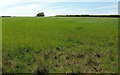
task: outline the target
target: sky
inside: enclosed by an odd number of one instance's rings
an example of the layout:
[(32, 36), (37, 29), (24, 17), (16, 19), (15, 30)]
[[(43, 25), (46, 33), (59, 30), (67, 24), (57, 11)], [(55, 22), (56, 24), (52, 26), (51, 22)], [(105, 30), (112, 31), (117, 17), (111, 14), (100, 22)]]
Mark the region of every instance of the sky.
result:
[(0, 5), (0, 16), (36, 16), (36, 14), (40, 12), (44, 12), (46, 16), (64, 15), (73, 15), (90, 14), (96, 14), (94, 15), (98, 14), (99, 15), (118, 14), (118, 4), (119, 0), (83, 0), (85, 1), (81, 0), (58, 0), (60, 1), (56, 0), (1, 0)]

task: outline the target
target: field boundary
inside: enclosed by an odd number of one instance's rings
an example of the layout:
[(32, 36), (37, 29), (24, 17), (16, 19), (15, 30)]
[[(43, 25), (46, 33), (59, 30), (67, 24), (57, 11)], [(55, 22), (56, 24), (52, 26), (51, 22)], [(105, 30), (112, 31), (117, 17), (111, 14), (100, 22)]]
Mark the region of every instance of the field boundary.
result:
[[(120, 74), (120, 18), (118, 18), (118, 70)], [(118, 15), (120, 15), (120, 0), (118, 3)]]
[(0, 74), (2, 74), (2, 18), (0, 18)]

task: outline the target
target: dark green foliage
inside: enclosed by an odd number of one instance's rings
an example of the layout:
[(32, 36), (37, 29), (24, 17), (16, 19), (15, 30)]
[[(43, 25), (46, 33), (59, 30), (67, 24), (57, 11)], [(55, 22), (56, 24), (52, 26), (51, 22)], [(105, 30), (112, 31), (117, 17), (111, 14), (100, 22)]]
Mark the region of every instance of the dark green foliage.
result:
[(42, 13), (38, 13), (37, 16), (38, 17), (44, 17), (45, 16), (44, 12), (40, 12)]
[(0, 16), (3, 17), (12, 17), (10, 16)]
[(56, 15), (56, 17), (120, 17), (120, 15)]

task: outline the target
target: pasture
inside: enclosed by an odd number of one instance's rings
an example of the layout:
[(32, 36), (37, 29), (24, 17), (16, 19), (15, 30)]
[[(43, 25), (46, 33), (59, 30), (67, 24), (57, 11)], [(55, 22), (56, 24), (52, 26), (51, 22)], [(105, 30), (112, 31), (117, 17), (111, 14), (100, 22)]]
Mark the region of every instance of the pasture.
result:
[(90, 17), (60, 17), (3, 17), (2, 20), (2, 61), (3, 73), (55, 73), (97, 73), (111, 73), (118, 72), (118, 19), (116, 18)]

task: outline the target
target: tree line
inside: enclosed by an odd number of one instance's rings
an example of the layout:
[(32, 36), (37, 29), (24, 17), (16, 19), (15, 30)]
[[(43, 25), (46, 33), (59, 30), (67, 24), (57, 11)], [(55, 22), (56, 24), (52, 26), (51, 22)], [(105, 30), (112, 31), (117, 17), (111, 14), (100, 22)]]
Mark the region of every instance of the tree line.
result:
[[(57, 16), (52, 16), (55, 17), (120, 17), (120, 15), (55, 15)], [(45, 16), (44, 12), (39, 12), (41, 13), (37, 13), (36, 17), (44, 17)], [(3, 17), (13, 17), (11, 16), (0, 16)], [(15, 17), (15, 16), (14, 15), (14, 17)]]
[(57, 15), (54, 17), (120, 17), (120, 15)]

